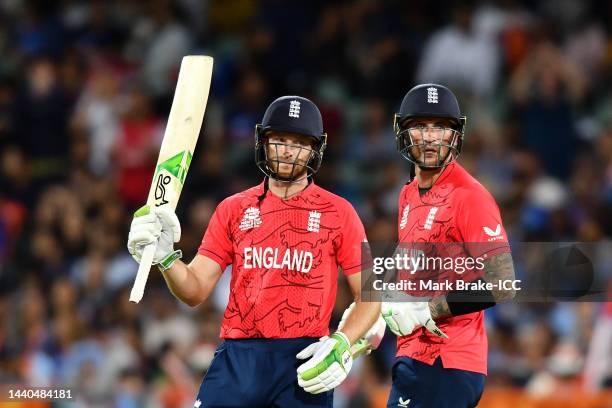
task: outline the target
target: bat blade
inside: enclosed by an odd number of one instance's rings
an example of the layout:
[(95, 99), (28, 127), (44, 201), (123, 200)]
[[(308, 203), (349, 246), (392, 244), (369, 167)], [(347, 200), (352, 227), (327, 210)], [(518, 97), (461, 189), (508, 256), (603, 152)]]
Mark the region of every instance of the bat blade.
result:
[[(213, 58), (208, 56), (185, 56), (182, 60), (172, 105), (166, 127), (147, 202), (150, 207), (170, 206), (174, 211), (177, 205), (199, 135), (208, 98), (212, 76)], [(137, 303), (142, 299), (153, 257), (156, 247), (152, 244), (145, 248), (134, 284), (130, 294), (130, 301)]]

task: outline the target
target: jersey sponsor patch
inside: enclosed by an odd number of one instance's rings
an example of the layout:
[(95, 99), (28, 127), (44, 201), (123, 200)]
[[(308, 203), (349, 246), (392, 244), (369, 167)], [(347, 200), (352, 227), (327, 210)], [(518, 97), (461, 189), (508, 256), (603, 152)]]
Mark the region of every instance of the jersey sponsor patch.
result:
[(487, 226), (483, 226), (483, 230), (488, 237), (489, 235), (488, 241), (493, 241), (497, 240), (504, 239), (501, 232), (501, 224), (497, 224), (496, 228), (493, 230)]

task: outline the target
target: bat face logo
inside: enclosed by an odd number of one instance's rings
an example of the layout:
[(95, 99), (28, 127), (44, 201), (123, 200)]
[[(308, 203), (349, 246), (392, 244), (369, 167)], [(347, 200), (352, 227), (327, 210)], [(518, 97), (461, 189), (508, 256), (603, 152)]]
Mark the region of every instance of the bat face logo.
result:
[(171, 179), (170, 175), (166, 175), (159, 173), (156, 185), (155, 194), (156, 206), (160, 206), (169, 203), (166, 199), (166, 186), (170, 183)]

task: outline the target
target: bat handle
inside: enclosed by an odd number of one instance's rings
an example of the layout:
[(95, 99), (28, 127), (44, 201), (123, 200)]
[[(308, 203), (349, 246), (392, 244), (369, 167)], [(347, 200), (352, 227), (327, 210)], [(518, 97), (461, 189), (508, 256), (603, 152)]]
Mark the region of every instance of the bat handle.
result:
[(368, 354), (369, 350), (370, 352), (372, 347), (370, 344), (355, 344), (350, 348), (353, 359), (355, 359), (362, 355)]
[(135, 303), (139, 303), (143, 296), (150, 269), (152, 264), (156, 248), (156, 243), (151, 243), (144, 248), (138, 270), (130, 295), (129, 300)]

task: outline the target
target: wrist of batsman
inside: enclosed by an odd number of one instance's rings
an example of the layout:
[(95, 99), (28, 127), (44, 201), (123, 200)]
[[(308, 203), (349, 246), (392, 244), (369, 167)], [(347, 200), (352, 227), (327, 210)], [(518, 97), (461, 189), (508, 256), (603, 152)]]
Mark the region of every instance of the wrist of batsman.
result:
[(158, 269), (162, 272), (166, 271), (168, 269), (173, 265), (175, 261), (182, 258), (182, 251), (180, 250), (176, 250), (171, 253), (165, 258), (157, 264)]

